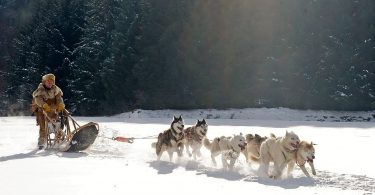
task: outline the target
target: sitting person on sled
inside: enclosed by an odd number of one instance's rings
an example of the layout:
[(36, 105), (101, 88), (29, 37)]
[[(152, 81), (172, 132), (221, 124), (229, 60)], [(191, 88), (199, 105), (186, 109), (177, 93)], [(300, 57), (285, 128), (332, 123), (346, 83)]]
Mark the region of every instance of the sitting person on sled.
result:
[(52, 74), (47, 74), (42, 77), (42, 83), (40, 83), (37, 89), (33, 92), (32, 111), (36, 115), (37, 121), (37, 125), (39, 125), (39, 132), (38, 145), (39, 149), (45, 148), (47, 145), (47, 130), (45, 127), (45, 118), (43, 112), (48, 113), (58, 111), (56, 112), (60, 112), (65, 109), (65, 105), (62, 98), (63, 94), (62, 90), (57, 86), (55, 84), (55, 76)]

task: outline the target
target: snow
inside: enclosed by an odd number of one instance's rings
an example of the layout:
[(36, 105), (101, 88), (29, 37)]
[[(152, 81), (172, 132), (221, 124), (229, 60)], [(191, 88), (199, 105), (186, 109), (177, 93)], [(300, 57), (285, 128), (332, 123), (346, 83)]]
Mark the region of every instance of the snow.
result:
[[(164, 194), (231, 194), (235, 193), (290, 194), (375, 194), (375, 174), (373, 148), (375, 148), (375, 123), (373, 119), (368, 122), (343, 122), (347, 119), (340, 116), (349, 118), (372, 117), (375, 112), (341, 112), (292, 110), (282, 108), (280, 109), (247, 109), (179, 111), (175, 110), (139, 110), (110, 117), (74, 117), (81, 125), (91, 121), (99, 122), (100, 133), (94, 144), (88, 150), (78, 153), (68, 153), (51, 150), (36, 150), (38, 128), (33, 117), (0, 117), (0, 193), (8, 195), (17, 194), (115, 194), (139, 194), (143, 193)], [(169, 163), (167, 153), (163, 154), (161, 161), (156, 161), (155, 151), (151, 147), (151, 143), (156, 141), (155, 135), (169, 127), (173, 116), (182, 114), (186, 127), (195, 124), (197, 119), (206, 118), (209, 127), (207, 137), (211, 139), (217, 136), (239, 133), (255, 133), (268, 136), (271, 132), (281, 137), (286, 130), (293, 131), (299, 135), (300, 139), (317, 143), (315, 165), (318, 175), (308, 179), (298, 167), (293, 172), (293, 177), (276, 180), (257, 176), (257, 163), (247, 164), (242, 154), (236, 163), (233, 171), (222, 170), (220, 159), (217, 167), (213, 167), (208, 149), (202, 148), (203, 157), (197, 161), (184, 157)], [(136, 137), (133, 144), (118, 142), (106, 138), (114, 136)], [(318, 119), (325, 119), (324, 123)]]

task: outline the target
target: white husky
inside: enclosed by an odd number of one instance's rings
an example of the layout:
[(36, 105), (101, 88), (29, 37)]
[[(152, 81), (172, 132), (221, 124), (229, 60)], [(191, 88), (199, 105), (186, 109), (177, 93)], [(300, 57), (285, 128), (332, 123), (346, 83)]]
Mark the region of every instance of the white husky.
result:
[[(255, 161), (260, 160), (259, 173), (264, 176), (268, 176), (275, 178), (280, 178), (282, 173), (282, 172), (289, 163), (295, 158), (296, 151), (298, 147), (300, 141), (298, 136), (294, 132), (290, 132), (286, 131), (285, 136), (279, 138), (271, 137), (266, 140), (261, 144), (260, 151), (260, 155), (258, 160)], [(268, 175), (269, 164), (272, 160), (274, 163), (274, 167), (272, 175)], [(253, 160), (258, 158), (251, 157)]]
[[(246, 142), (244, 137), (241, 133), (240, 135), (235, 135), (232, 137), (226, 137), (224, 136), (215, 138), (212, 142), (212, 144), (206, 137), (203, 142), (203, 143), (205, 147), (211, 151), (211, 158), (214, 165), (216, 166), (216, 162), (215, 157), (221, 154), (223, 167), (225, 169), (233, 169), (235, 161), (239, 156), (242, 150), (244, 150), (246, 146)], [(228, 160), (230, 161), (228, 165)]]

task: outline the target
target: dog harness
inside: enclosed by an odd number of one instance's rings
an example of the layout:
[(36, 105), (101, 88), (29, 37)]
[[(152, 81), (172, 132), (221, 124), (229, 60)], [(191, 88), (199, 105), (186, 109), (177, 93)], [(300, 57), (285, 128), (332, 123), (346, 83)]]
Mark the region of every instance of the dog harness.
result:
[[(228, 157), (233, 159), (237, 159), (239, 157), (239, 153), (241, 152), (237, 152), (233, 147), (233, 146), (230, 145), (230, 149), (228, 150), (223, 151), (223, 156), (224, 154), (227, 159)], [(219, 143), (221, 140), (220, 138), (216, 138)]]
[(296, 163), (299, 167), (304, 166), (306, 162), (312, 162), (314, 161), (308, 158), (307, 160), (303, 160), (303, 163), (299, 163), (298, 160), (297, 156), (297, 152), (296, 151), (295, 160), (296, 158)]

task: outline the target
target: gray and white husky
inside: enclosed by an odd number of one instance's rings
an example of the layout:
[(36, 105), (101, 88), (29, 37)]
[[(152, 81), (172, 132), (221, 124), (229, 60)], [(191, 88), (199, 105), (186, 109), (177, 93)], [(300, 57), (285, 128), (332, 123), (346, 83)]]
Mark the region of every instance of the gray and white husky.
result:
[(182, 118), (180, 115), (178, 118), (174, 116), (173, 120), (169, 129), (166, 130), (158, 135), (158, 139), (155, 145), (157, 157), (157, 160), (161, 160), (160, 159), (164, 151), (167, 151), (170, 161), (172, 161), (174, 152), (178, 152), (177, 153), (180, 158), (182, 155), (184, 145), (183, 142), (184, 135), (183, 133), (184, 123)]
[[(187, 154), (191, 157), (192, 155), (194, 159), (201, 156), (201, 154), (200, 150), (202, 146), (202, 142), (203, 140), (206, 136), (208, 128), (208, 126), (205, 120), (204, 119), (201, 121), (198, 120), (196, 124), (194, 126), (184, 129), (184, 140)], [(193, 149), (192, 150), (192, 153), (191, 153), (189, 148)]]

